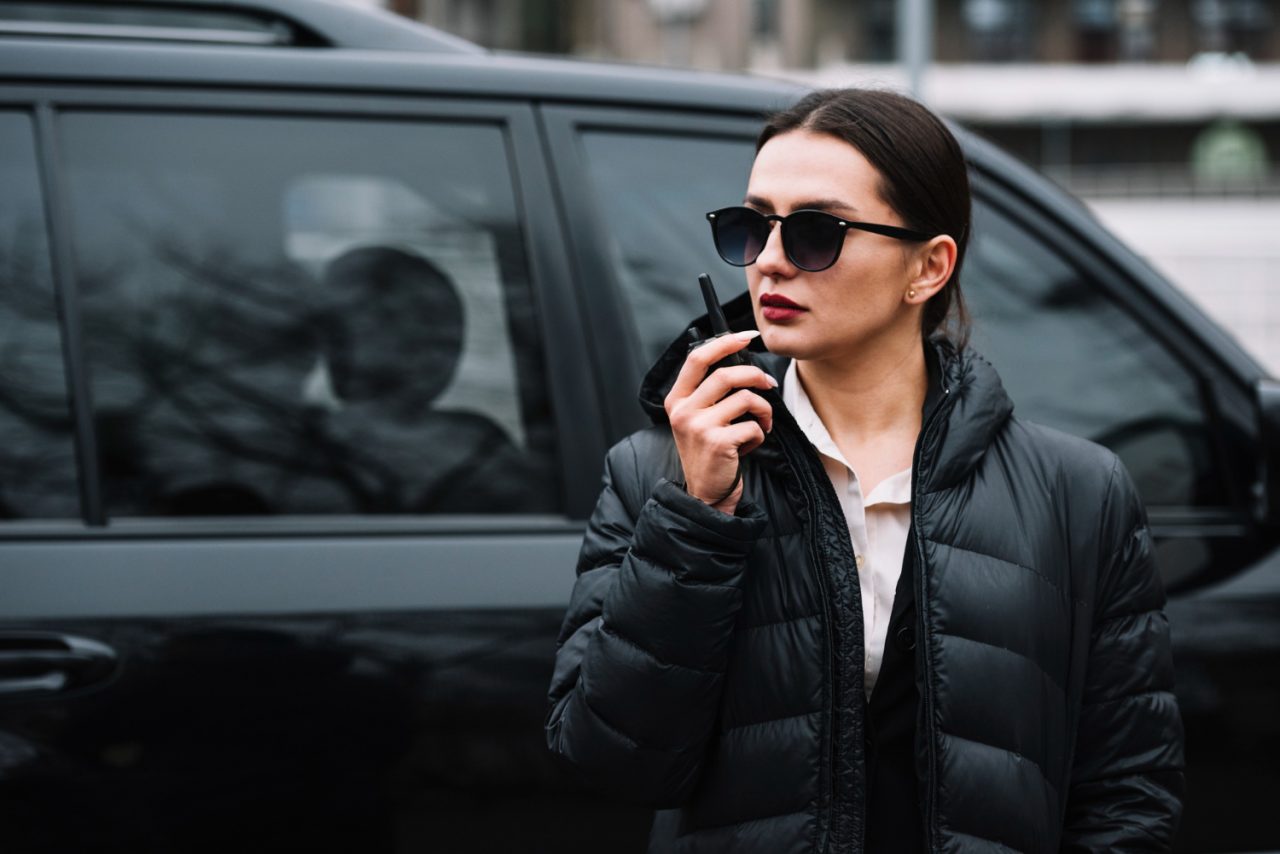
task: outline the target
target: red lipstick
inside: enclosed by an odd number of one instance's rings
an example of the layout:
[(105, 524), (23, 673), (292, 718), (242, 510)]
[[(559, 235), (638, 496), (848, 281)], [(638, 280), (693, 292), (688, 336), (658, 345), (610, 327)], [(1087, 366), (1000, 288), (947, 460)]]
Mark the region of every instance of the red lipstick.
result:
[(763, 293), (759, 299), (762, 316), (770, 322), (779, 323), (794, 319), (808, 310), (786, 297), (777, 294)]

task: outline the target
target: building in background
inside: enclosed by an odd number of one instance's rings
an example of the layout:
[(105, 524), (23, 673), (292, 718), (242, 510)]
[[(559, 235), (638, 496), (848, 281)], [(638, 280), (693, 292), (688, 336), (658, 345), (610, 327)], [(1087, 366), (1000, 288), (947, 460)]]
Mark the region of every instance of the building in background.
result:
[[(1275, 162), (1280, 148), (1280, 0), (935, 0), (932, 52), (935, 62), (920, 94), (938, 110), (959, 119), (1085, 196), (1186, 193), (1280, 195)], [(392, 9), (489, 47), (722, 70), (787, 74), (825, 84), (867, 80), (906, 85), (894, 67), (898, 2), (894, 0), (386, 0)]]
[[(1202, 304), (1280, 375), (1280, 274), (1280, 244), (1272, 236), (1280, 211), (1280, 0), (932, 0), (931, 66), (919, 77), (919, 96), (944, 115), (957, 119), (1041, 170), (1089, 203), (1098, 215)], [(388, 8), (489, 47), (719, 70), (785, 75), (820, 85), (884, 85), (906, 90), (910, 80), (897, 62), (898, 15), (907, 0), (384, 0)]]
[[(740, 71), (759, 67), (812, 68), (841, 63), (893, 62), (898, 0), (386, 0), (380, 5), (492, 48), (573, 54), (641, 62), (674, 62), (704, 68)], [(1049, 63), (1184, 62), (1201, 53), (1239, 54), (1257, 62), (1280, 61), (1280, 4), (1274, 0), (935, 0), (934, 58), (941, 63), (1045, 62)]]

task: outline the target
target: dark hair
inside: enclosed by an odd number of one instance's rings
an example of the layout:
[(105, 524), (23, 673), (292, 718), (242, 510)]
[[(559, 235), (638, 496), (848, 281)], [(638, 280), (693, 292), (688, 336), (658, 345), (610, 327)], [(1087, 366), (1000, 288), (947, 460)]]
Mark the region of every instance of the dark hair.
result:
[(791, 107), (769, 117), (756, 142), (757, 153), (771, 138), (796, 129), (831, 135), (854, 146), (881, 174), (881, 197), (901, 216), (907, 228), (934, 234), (947, 234), (955, 239), (958, 249), (955, 266), (947, 285), (925, 304), (921, 329), (926, 338), (940, 331), (960, 349), (968, 342), (969, 318), (960, 289), (960, 274), (970, 231), (971, 205), (967, 166), (960, 146), (942, 121), (926, 107), (907, 97), (888, 91), (864, 89), (831, 89), (812, 92)]

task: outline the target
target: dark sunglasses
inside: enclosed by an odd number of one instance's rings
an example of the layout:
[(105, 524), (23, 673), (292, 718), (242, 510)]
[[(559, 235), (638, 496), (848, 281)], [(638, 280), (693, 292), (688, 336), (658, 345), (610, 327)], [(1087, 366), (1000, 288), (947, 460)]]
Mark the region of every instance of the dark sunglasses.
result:
[(847, 230), (856, 229), (908, 241), (922, 241), (930, 239), (933, 235), (895, 226), (845, 220), (823, 211), (806, 209), (795, 211), (786, 216), (767, 215), (748, 207), (734, 206), (706, 213), (718, 253), (724, 261), (734, 266), (745, 267), (754, 263), (767, 242), (774, 221), (780, 224), (783, 248), (787, 258), (798, 268), (810, 272), (817, 272), (832, 266), (840, 256)]

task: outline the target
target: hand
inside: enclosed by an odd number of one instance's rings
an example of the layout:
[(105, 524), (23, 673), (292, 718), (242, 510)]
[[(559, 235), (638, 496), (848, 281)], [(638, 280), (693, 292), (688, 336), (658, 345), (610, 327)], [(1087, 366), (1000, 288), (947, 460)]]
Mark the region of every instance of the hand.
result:
[[(734, 513), (743, 493), (743, 485), (739, 477), (740, 456), (758, 448), (772, 428), (772, 409), (769, 403), (749, 389), (777, 388), (778, 382), (758, 367), (747, 365), (710, 369), (714, 364), (745, 347), (759, 333), (753, 330), (712, 339), (692, 350), (687, 357), (664, 403), (684, 472), (687, 493), (730, 515)], [(756, 418), (734, 423), (735, 419), (747, 414)]]

